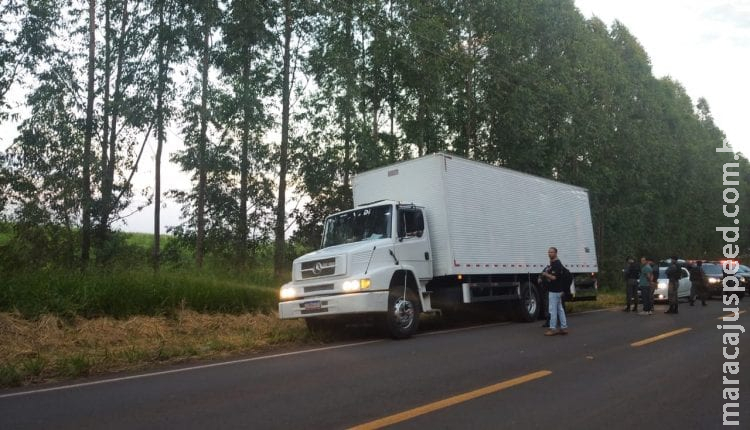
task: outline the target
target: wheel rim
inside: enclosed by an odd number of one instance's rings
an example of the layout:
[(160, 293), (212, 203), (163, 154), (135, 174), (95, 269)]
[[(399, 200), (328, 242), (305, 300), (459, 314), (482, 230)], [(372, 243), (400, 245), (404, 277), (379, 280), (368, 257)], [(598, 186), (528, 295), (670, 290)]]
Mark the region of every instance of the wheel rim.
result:
[(394, 304), (392, 311), (393, 313), (394, 319), (398, 327), (404, 329), (411, 327), (414, 322), (415, 311), (412, 302), (402, 297), (399, 297)]
[(537, 301), (535, 295), (529, 290), (531, 289), (526, 289), (526, 293), (525, 304), (526, 310), (529, 315), (534, 315), (536, 311), (537, 307)]

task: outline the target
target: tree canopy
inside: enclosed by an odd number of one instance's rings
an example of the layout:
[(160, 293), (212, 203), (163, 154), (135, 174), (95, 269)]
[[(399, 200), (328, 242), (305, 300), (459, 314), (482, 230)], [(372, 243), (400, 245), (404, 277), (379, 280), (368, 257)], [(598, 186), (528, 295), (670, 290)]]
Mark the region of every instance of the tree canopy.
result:
[[(718, 258), (723, 243), (714, 228), (728, 224), (722, 210), (724, 165), (731, 162), (740, 174), (740, 226), (750, 225), (750, 166), (745, 158), (715, 151), (726, 138), (714, 122), (707, 99), (692, 100), (678, 81), (653, 76), (649, 55), (623, 23), (584, 18), (571, 1), (335, 0), (290, 2), (273, 0), (107, 0), (27, 2), (0, 0), (0, 122), (22, 115), (7, 103), (8, 91), (21, 85), (28, 90), (17, 138), (0, 155), (0, 211), (20, 229), (47, 228), (65, 231), (65, 240), (47, 238), (61, 247), (61, 264), (87, 258), (86, 237), (99, 249), (106, 249), (114, 221), (132, 211), (133, 176), (143, 162), (144, 147), (156, 144), (154, 188), (147, 197), (156, 202), (155, 229), (158, 234), (161, 196), (168, 192), (183, 205), (184, 222), (171, 231), (193, 244), (199, 267), (206, 252), (242, 265), (251, 264), (256, 244), (284, 238), (308, 248), (318, 245), (324, 215), (351, 206), (351, 178), (355, 173), (440, 150), (588, 188), (601, 266), (615, 267), (626, 254)], [(192, 178), (190, 187), (162, 186), (159, 171), (163, 146)], [(275, 240), (277, 273), (289, 257), (284, 240)], [(742, 233), (740, 247), (747, 256), (750, 238)], [(154, 257), (158, 269), (159, 243), (156, 233)], [(98, 263), (106, 264), (106, 252), (96, 252)], [(166, 129), (178, 130), (170, 141)]]

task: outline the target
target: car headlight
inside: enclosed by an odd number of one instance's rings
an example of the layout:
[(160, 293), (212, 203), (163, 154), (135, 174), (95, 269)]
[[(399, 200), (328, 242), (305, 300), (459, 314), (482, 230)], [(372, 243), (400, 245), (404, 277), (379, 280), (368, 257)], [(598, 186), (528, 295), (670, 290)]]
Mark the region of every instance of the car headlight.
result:
[(282, 287), (280, 291), (280, 299), (284, 300), (288, 300), (293, 299), (296, 297), (296, 289), (293, 287)]
[(344, 281), (342, 287), (345, 292), (354, 292), (369, 289), (371, 285), (371, 280), (368, 278), (362, 278), (364, 279)]
[(720, 279), (716, 278), (708, 278), (708, 282), (711, 284), (719, 283), (720, 281)]

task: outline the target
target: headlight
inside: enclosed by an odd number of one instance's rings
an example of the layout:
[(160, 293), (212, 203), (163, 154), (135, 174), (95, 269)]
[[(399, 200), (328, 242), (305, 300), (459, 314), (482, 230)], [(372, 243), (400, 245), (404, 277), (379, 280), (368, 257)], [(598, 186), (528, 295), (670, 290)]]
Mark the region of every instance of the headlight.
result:
[(720, 281), (720, 279), (716, 278), (708, 278), (708, 282), (711, 284), (719, 283)]
[(661, 288), (668, 288), (668, 282), (658, 282), (658, 287)]
[(288, 300), (293, 299), (296, 297), (296, 291), (294, 287), (282, 287), (280, 291), (280, 299), (284, 300)]
[(345, 281), (342, 286), (343, 290), (346, 292), (354, 292), (369, 289), (372, 281), (368, 278), (363, 278), (365, 279), (353, 280)]

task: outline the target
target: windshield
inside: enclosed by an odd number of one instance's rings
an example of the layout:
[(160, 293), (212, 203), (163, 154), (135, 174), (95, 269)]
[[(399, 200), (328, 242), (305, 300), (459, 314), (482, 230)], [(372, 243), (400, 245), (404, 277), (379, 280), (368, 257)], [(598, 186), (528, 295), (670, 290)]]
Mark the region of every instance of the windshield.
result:
[(702, 267), (703, 267), (704, 272), (706, 275), (721, 276), (723, 275), (723, 272), (721, 266), (717, 264), (709, 263), (704, 263)]
[(391, 237), (391, 221), (392, 205), (379, 206), (354, 210), (334, 215), (326, 219), (324, 227), (324, 235), (322, 248), (348, 243)]

